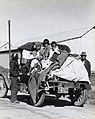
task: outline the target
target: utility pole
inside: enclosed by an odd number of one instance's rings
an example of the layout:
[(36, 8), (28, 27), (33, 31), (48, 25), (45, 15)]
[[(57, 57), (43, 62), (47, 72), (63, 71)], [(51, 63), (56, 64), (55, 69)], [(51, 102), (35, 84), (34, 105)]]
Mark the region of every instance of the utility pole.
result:
[(11, 43), (10, 30), (10, 22), (12, 21), (8, 20), (8, 33), (9, 45), (9, 61), (10, 63), (11, 55)]

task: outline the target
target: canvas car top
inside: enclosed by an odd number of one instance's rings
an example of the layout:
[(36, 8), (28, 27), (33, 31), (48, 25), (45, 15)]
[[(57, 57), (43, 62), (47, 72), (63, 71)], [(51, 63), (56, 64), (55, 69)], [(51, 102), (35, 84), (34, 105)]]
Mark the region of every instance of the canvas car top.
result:
[[(20, 46), (20, 47), (17, 48), (20, 50), (25, 50), (23, 49), (30, 51), (31, 51), (34, 45), (41, 45), (43, 43), (38, 41), (36, 42), (31, 42), (25, 43), (25, 44)], [(66, 50), (69, 54), (71, 51), (71, 49), (66, 45), (58, 44), (57, 43), (59, 50)]]

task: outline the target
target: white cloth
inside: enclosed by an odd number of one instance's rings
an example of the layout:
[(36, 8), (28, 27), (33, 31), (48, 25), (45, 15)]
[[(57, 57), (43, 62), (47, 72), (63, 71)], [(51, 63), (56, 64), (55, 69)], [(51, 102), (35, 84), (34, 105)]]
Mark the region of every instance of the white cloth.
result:
[(22, 58), (29, 59), (30, 59), (30, 51), (24, 50), (23, 50), (22, 54)]
[(74, 82), (79, 81), (85, 81), (89, 82), (89, 85), (91, 83), (89, 79), (88, 74), (82, 62), (80, 61), (82, 60), (78, 60), (72, 57), (68, 57), (67, 59), (61, 67), (60, 69), (57, 69), (53, 71), (51, 71), (51, 75), (54, 75), (55, 73), (55, 75), (60, 77), (71, 81), (76, 81)]
[(22, 58), (29, 59), (37, 58), (39, 56), (39, 52), (37, 52), (37, 54), (34, 58), (33, 54), (29, 53), (32, 51), (23, 50), (22, 57)]
[(33, 59), (31, 62), (30, 66), (32, 67), (36, 66), (34, 65), (37, 64), (39, 61), (37, 59)]

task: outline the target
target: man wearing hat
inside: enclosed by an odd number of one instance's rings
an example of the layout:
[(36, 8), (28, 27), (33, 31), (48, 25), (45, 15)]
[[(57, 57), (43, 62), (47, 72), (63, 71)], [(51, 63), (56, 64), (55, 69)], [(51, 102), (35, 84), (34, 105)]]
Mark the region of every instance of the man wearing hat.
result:
[(89, 78), (90, 80), (91, 72), (91, 66), (90, 62), (85, 58), (87, 57), (86, 52), (82, 52), (80, 56), (81, 56), (81, 60), (83, 63), (88, 73)]
[(11, 84), (11, 103), (17, 103), (20, 101), (17, 101), (17, 97), (18, 87), (18, 81), (19, 69), (18, 58), (18, 54), (14, 54), (16, 55), (12, 54), (10, 62), (10, 70)]

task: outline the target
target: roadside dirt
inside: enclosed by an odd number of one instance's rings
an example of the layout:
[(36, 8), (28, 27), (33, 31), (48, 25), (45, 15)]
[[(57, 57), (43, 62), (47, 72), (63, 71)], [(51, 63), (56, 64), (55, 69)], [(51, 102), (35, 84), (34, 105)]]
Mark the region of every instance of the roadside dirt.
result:
[(9, 98), (10, 100), (10, 93), (9, 91), (7, 98), (1, 98), (0, 101), (0, 119), (95, 119), (95, 105), (92, 105), (87, 102), (83, 107), (76, 107), (71, 105), (69, 101), (69, 100), (64, 99), (63, 97), (58, 100), (57, 101), (55, 97), (46, 97), (46, 99), (44, 103), (44, 106), (42, 107), (34, 107), (30, 105), (29, 96), (30, 95), (26, 95), (21, 93), (18, 94), (18, 99), (19, 97), (20, 103), (18, 104), (11, 104)]

